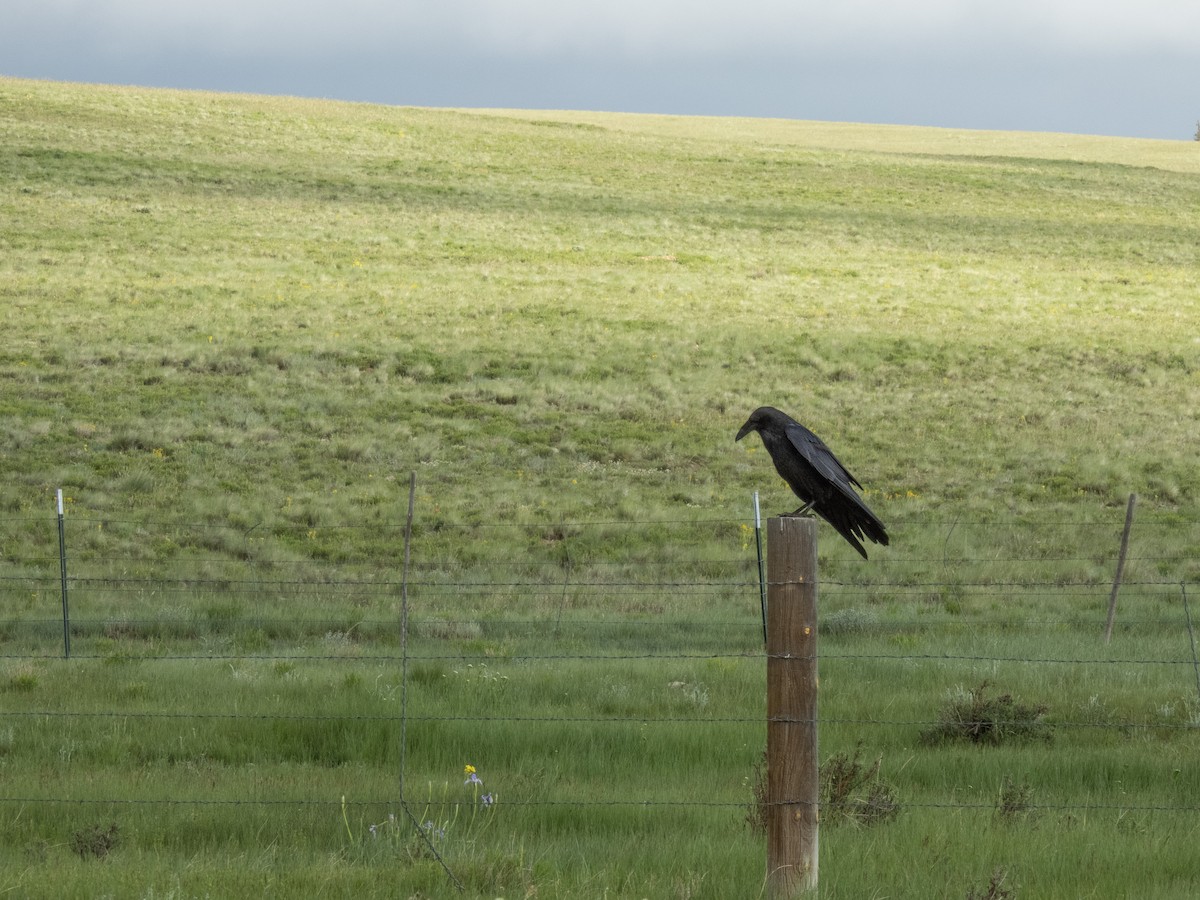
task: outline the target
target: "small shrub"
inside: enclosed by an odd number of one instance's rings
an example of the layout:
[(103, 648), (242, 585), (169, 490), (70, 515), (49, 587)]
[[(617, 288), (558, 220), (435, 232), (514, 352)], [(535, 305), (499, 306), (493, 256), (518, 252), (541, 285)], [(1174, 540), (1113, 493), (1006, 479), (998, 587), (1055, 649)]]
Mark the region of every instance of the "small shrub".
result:
[(966, 900), (1007, 900), (1016, 896), (1015, 889), (1008, 889), (1004, 885), (1008, 875), (1007, 870), (1001, 867), (996, 869), (991, 876), (987, 887), (980, 891), (973, 889), (969, 890), (966, 895)]
[(759, 834), (765, 833), (767, 828), (767, 772), (766, 751), (764, 750), (760, 761), (754, 765), (749, 779), (752, 794), (752, 798), (744, 817), (745, 824), (753, 832)]
[(225, 600), (227, 601), (212, 602), (200, 609), (199, 614), (204, 620), (216, 626), (225, 626), (241, 618), (245, 612), (242, 602), (235, 600)]
[(835, 754), (825, 761), (820, 770), (820, 803), (823, 824), (834, 825), (843, 822), (864, 826), (880, 824), (893, 818), (901, 811), (892, 788), (879, 778), (883, 756), (878, 756), (870, 766), (861, 761), (862, 746), (857, 745), (852, 756), (841, 753)]
[(441, 619), (431, 619), (411, 624), (414, 635), (440, 640), (458, 640), (477, 639), (483, 637), (483, 629), (481, 623), (474, 621), (457, 621)]
[(110, 852), (116, 848), (119, 842), (119, 828), (115, 822), (105, 827), (98, 825), (94, 825), (75, 832), (72, 837), (72, 849), (83, 859), (93, 858), (100, 859), (107, 857)]
[[(834, 754), (821, 765), (819, 806), (821, 823), (828, 826), (846, 823), (862, 826), (881, 824), (897, 816), (901, 807), (895, 797), (893, 788), (879, 778), (882, 756), (867, 766), (861, 760), (862, 748), (859, 744), (852, 755)], [(753, 768), (750, 780), (752, 800), (743, 819), (752, 832), (765, 833), (767, 825), (767, 764), (765, 750), (762, 759)]]
[(874, 610), (859, 608), (846, 608), (832, 613), (821, 624), (821, 630), (827, 635), (842, 635), (866, 633), (875, 629), (878, 625), (879, 619)]
[(1011, 694), (992, 695), (989, 691), (990, 683), (984, 680), (977, 688), (969, 690), (958, 689), (952, 693), (933, 726), (920, 734), (923, 743), (935, 745), (955, 741), (964, 741), (984, 745), (996, 745), (1013, 740), (1049, 740), (1051, 736), (1050, 726), (1043, 720), (1049, 708), (1044, 704), (1025, 704), (1017, 702)]
[(408, 675), (410, 684), (421, 686), (428, 686), (438, 683), (447, 678), (447, 669), (441, 662), (425, 663), (419, 663), (412, 665)]
[(265, 631), (261, 628), (254, 628), (241, 632), (234, 636), (233, 642), (236, 650), (241, 653), (251, 655), (264, 653), (270, 648), (270, 641)]
[(16, 741), (15, 739), (16, 735), (15, 729), (12, 725), (4, 728), (0, 728), (0, 757), (5, 756), (12, 752)]
[(3, 688), (8, 691), (23, 693), (31, 692), (38, 686), (39, 680), (37, 671), (29, 664), (21, 664), (9, 672), (7, 680), (3, 684)]
[(998, 799), (996, 812), (997, 818), (1005, 822), (1030, 821), (1036, 816), (1036, 808), (1033, 803), (1033, 791), (1026, 780), (1018, 784), (1008, 775), (1003, 778)]
[(293, 676), (296, 670), (296, 662), (289, 660), (278, 660), (273, 663), (272, 668), (273, 674), (279, 678), (287, 678)]
[(357, 836), (350, 821), (346, 801), (342, 798), (342, 817), (351, 850), (360, 854), (405, 854), (412, 860), (436, 857), (452, 842), (470, 847), (493, 823), (499, 803), (494, 791), (484, 791), (484, 781), (480, 778), (474, 765), (468, 764), (463, 768), (464, 780), (461, 789), (447, 781), (442, 784), (439, 796), (431, 780), (428, 785), (428, 799), (414, 823), (419, 826), (419, 833), (412, 834), (409, 823), (390, 813), (387, 820), (378, 823), (361, 825)]

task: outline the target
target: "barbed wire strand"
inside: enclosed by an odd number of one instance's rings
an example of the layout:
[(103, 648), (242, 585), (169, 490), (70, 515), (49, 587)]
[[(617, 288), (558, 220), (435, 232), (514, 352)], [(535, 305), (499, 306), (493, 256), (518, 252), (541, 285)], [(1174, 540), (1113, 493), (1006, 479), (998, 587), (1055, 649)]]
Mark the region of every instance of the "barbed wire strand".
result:
[[(181, 719), (259, 721), (366, 722), (378, 723), (429, 722), (544, 723), (638, 725), (761, 725), (768, 721), (790, 724), (814, 724), (812, 719), (777, 716), (768, 720), (763, 716), (684, 716), (636, 715), (614, 716), (560, 715), (494, 715), (486, 714), (430, 715), (308, 714), (192, 712), (145, 711), (0, 710), (0, 718), (93, 718), (177, 720)], [(1033, 724), (1043, 729), (1069, 728), (1125, 731), (1142, 729), (1192, 731), (1200, 731), (1200, 722), (1129, 721), (1077, 721), (1040, 717)], [(942, 720), (859, 718), (833, 717), (821, 717), (815, 724), (901, 727), (932, 727), (944, 725)], [(999, 729), (1009, 726), (1030, 726), (1030, 719), (1005, 720), (990, 717), (979, 720), (963, 719), (955, 721), (955, 725), (988, 725)]]
[[(452, 522), (436, 517), (418, 523), (422, 533), (451, 529), (495, 528), (519, 530), (606, 527), (638, 527), (664, 525), (687, 525), (702, 527), (753, 524), (752, 516), (734, 515), (709, 518), (685, 518), (598, 520), (541, 520), (529, 522), (471, 521)], [(309, 523), (305, 521), (260, 520), (252, 524), (229, 522), (185, 522), (160, 519), (130, 519), (87, 512), (70, 515), (75, 522), (111, 525), (130, 525), (144, 528), (155, 527), (167, 529), (222, 530), (251, 533), (265, 526), (278, 529), (310, 530), (314, 528), (343, 529), (402, 530), (406, 523), (399, 521)], [(1122, 526), (1123, 503), (1121, 508), (1113, 507), (1114, 519), (1056, 519), (1047, 521), (1033, 516), (996, 519), (942, 519), (899, 515), (891, 518), (898, 526), (917, 525), (948, 528), (969, 527), (1003, 528), (1035, 526), (1039, 528), (1072, 527), (1112, 528), (1119, 533)], [(1200, 525), (1200, 520), (1173, 515), (1162, 519), (1139, 519), (1137, 527), (1179, 528)], [(33, 514), (0, 518), (1, 523), (17, 522), (52, 526), (52, 516)]]
[[(409, 656), (409, 660), (422, 662), (478, 660), (520, 662), (553, 661), (615, 662), (626, 661), (667, 660), (774, 659), (795, 660), (811, 658), (787, 654), (765, 654), (760, 651), (724, 652), (697, 652), (606, 654), (548, 654), (516, 653), (499, 655), (485, 651), (473, 653), (458, 653)], [(1086, 665), (1193, 666), (1193, 659), (1083, 658), (1049, 658), (952, 654), (908, 654), (822, 653), (820, 659), (907, 661), (930, 661)], [(109, 660), (115, 656), (143, 662), (204, 660), (213, 661), (257, 660), (262, 661), (290, 661), (299, 660), (356, 662), (360, 663), (401, 662), (404, 657), (394, 654), (280, 654), (264, 655), (242, 654), (172, 654), (150, 655), (102, 653), (82, 654), (73, 653), (71, 659)], [(31, 660), (61, 660), (59, 654), (0, 654), (0, 659)]]
[[(344, 802), (346, 806), (387, 806), (393, 801), (349, 799), (343, 801), (305, 798), (287, 799), (140, 798), (20, 797), (0, 795), (0, 804), (49, 804), (72, 805), (268, 807), (300, 806), (315, 807), (338, 807)], [(571, 799), (496, 800), (495, 804), (511, 807), (570, 807), (583, 808), (606, 807), (733, 809), (744, 809), (750, 806), (750, 801), (677, 800), (624, 798), (608, 800)], [(1200, 806), (1190, 805), (1095, 803), (1030, 803), (1023, 808), (1033, 810), (1080, 812), (1103, 811), (1111, 812), (1182, 813), (1191, 814), (1200, 813)], [(997, 803), (901, 801), (900, 808), (948, 810), (996, 811)], [(797, 798), (763, 802), (763, 806), (783, 807), (812, 805), (810, 800)], [(474, 802), (446, 800), (441, 805), (453, 808), (473, 808)]]

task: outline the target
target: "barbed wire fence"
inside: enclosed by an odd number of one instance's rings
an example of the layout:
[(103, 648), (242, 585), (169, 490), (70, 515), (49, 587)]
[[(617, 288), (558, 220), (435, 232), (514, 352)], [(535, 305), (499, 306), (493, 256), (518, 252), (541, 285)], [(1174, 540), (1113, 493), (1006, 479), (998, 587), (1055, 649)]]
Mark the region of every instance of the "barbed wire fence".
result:
[[(228, 708), (211, 695), (174, 709), (116, 702), (99, 709), (82, 699), (11, 691), (0, 718), (52, 728), (91, 721), (224, 723), (230, 727), (319, 723), (384, 730), (398, 748), (392, 790), (356, 798), (171, 796), (136, 798), (8, 789), (0, 805), (337, 807), (394, 808), (412, 797), (404, 785), (466, 756), (479, 729), (541, 727), (558, 736), (601, 729), (726, 730), (761, 746), (765, 715), (750, 703), (713, 703), (690, 673), (707, 664), (715, 677), (765, 662), (752, 519), (627, 522), (415, 522), (411, 564), (402, 565), (405, 523), (183, 523), (71, 514), (68, 508), (56, 532), (49, 516), (0, 519), (0, 653), (15, 684), (27, 665), (131, 659), (148, 666), (224, 663), (332, 666), (359, 685), (374, 675), (377, 697), (406, 695), (404, 707), (352, 712)], [(923, 666), (946, 667), (948, 685), (982, 672), (1017, 671), (1164, 673), (1180, 700), (1168, 711), (1056, 716), (1053, 728), (1129, 733), (1190, 732), (1200, 727), (1200, 673), (1190, 601), (1200, 572), (1200, 523), (1145, 515), (1134, 526), (1112, 646), (1101, 640), (1122, 531), (1118, 512), (1091, 521), (898, 521), (893, 547), (862, 566), (832, 541), (821, 561), (821, 663), (839, 674), (868, 665), (891, 676)], [(505, 807), (538, 809), (624, 807), (738, 815), (752, 803), (742, 770), (702, 798), (681, 782), (649, 795), (591, 790), (586, 798), (532, 791), (500, 798)], [(548, 686), (587, 676), (594, 685), (549, 708), (506, 709), (503, 682), (511, 669)], [(938, 725), (937, 715), (848, 715), (831, 702), (820, 727), (845, 730), (850, 743), (875, 730), (923, 731)], [(1196, 801), (1139, 803), (1128, 798), (1115, 803), (1043, 801), (1046, 810), (1198, 814)], [(1095, 641), (1048, 642), (1044, 653), (1014, 652), (1004, 638), (1013, 635), (1094, 635)], [(912, 809), (992, 809), (990, 801), (917, 798), (903, 802)], [(618, 673), (636, 668), (640, 684), (671, 677), (666, 690), (644, 698)], [(446, 692), (428, 690), (447, 678), (469, 689), (453, 692), (458, 708), (443, 708)], [(429, 823), (404, 805), (414, 831), (430, 838)], [(944, 636), (940, 653), (919, 645), (929, 635)], [(474, 808), (479, 796), (448, 804)]]

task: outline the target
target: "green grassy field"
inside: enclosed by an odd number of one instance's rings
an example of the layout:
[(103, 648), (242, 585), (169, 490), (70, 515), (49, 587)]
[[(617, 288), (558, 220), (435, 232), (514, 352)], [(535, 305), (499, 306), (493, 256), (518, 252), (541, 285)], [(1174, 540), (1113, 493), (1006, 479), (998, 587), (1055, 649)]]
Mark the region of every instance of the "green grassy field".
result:
[[(1200, 598), (1200, 427), (1200, 144), (778, 121), (512, 111), (433, 110), (0, 80), (0, 603), (1, 891), (24, 897), (456, 896), (456, 888), (398, 807), (400, 783), (468, 897), (750, 897), (763, 895), (763, 840), (746, 822), (764, 739), (763, 665), (749, 496), (758, 489), (768, 514), (795, 507), (756, 440), (732, 441), (747, 412), (765, 402), (785, 409), (819, 432), (857, 475), (894, 540), (866, 563), (822, 529), (822, 756), (862, 750), (901, 804), (895, 819), (869, 826), (829, 821), (820, 836), (825, 897), (1195, 897), (1200, 713), (1182, 597)], [(991, 746), (922, 741), (947, 708), (983, 682), (1046, 710), (1041, 733)], [(1141, 498), (1116, 638), (1099, 640), (1128, 493)], [(74, 658), (62, 661), (54, 490), (66, 493)], [(408, 662), (398, 639), (402, 539), (410, 471), (417, 477)], [(463, 778), (470, 763), (498, 802), (485, 808)]]

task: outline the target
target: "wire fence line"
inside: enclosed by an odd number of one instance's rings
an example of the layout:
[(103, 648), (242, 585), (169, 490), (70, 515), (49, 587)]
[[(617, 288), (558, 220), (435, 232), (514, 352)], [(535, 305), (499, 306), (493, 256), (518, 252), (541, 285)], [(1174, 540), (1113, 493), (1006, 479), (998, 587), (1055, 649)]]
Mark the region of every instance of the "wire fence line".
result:
[[(314, 524), (310, 522), (193, 523), (83, 516), (70, 522), (83, 531), (83, 548), (76, 548), (75, 532), (69, 532), (70, 570), (61, 555), (52, 554), (46, 517), (9, 517), (0, 523), (21, 533), (40, 528), (42, 552), (24, 551), (20, 541), (0, 545), (0, 599), (24, 610), (0, 622), (9, 633), (43, 631), (54, 621), (36, 613), (58, 590), (55, 567), (63, 564), (62, 593), (75, 596), (77, 613), (71, 627), (87, 633), (122, 627), (169, 630), (199, 627), (234, 629), (356, 627), (382, 634), (394, 623), (366, 614), (366, 608), (393, 601), (401, 586), (396, 574), (396, 522)], [(521, 595), (526, 606), (558, 596), (556, 627), (562, 629), (566, 607), (595, 609), (606, 603), (638, 604), (668, 595), (678, 607), (749, 595), (759, 584), (743, 519), (664, 520), (640, 522), (431, 522), (417, 528), (418, 535), (499, 531), (536, 536), (541, 553), (477, 555), (466, 561), (451, 553), (412, 562), (409, 583), (417, 606), (492, 599), (502, 606), (506, 593)], [(981, 598), (1097, 598), (1110, 588), (1118, 520), (1032, 522), (899, 519), (897, 528), (944, 529), (938, 556), (890, 555), (872, 563), (870, 574), (822, 574), (823, 601), (832, 607), (923, 599), (954, 605)], [(1122, 591), (1139, 613), (1118, 620), (1124, 628), (1174, 627), (1178, 620), (1171, 609), (1149, 618), (1140, 601), (1169, 598), (1199, 578), (1200, 523), (1169, 515), (1162, 521), (1140, 520)], [(220, 555), (181, 555), (181, 548), (207, 546), (188, 537), (211, 532), (301, 534), (311, 539), (319, 532), (383, 534), (387, 552), (364, 551), (342, 559), (333, 554), (274, 556), (278, 549), (222, 546)], [(630, 534), (663, 526), (707, 532), (707, 550), (716, 536), (719, 555), (674, 554), (670, 559), (610, 551), (582, 539), (589, 530)], [(1052, 623), (1029, 616), (992, 621), (976, 616), (956, 620), (953, 614), (936, 621), (877, 618), (867, 624), (873, 629), (981, 627), (1053, 627)], [(496, 608), (467, 621), (450, 615), (436, 622), (414, 623), (414, 628), (520, 628), (523, 619)], [(336, 616), (270, 615), (270, 609), (301, 597), (343, 607)], [(1065, 551), (1047, 544), (1043, 535), (1056, 529), (1103, 532), (1109, 539), (1098, 545), (1089, 535)], [(1021, 552), (1006, 550), (995, 535), (1034, 527)], [(248, 603), (237, 611), (207, 609), (197, 616), (195, 605), (215, 598)], [(980, 546), (967, 533), (980, 530), (989, 553), (950, 553), (951, 539), (962, 540), (964, 550)], [(645, 622), (630, 614), (622, 621), (623, 628), (677, 628), (679, 621)], [(707, 624), (727, 635), (753, 623), (748, 618)], [(273, 569), (304, 567), (297, 577), (273, 577)], [(1164, 549), (1160, 533), (1173, 533), (1178, 550)], [(571, 615), (567, 627), (591, 627), (595, 622)], [(113, 553), (111, 543), (139, 547), (136, 553)], [(547, 578), (547, 567), (560, 569), (561, 578)], [(503, 572), (523, 572), (529, 577), (506, 577)], [(704, 541), (684, 540), (684, 546), (700, 546)], [(1062, 625), (1082, 625), (1083, 615)]]
[[(744, 519), (645, 522), (437, 523), (418, 530), (417, 538), (452, 535), (434, 559), (414, 560), (407, 583), (417, 615), (407, 623), (415, 648), (395, 652), (400, 524), (197, 524), (80, 517), (83, 547), (68, 541), (69, 571), (63, 582), (77, 610), (69, 624), (78, 638), (72, 660), (105, 662), (118, 656), (151, 666), (157, 663), (321, 663), (341, 667), (460, 664), (564, 666), (574, 664), (766, 663), (758, 622), (758, 574)], [(858, 644), (899, 632), (1028, 631), (1101, 627), (1116, 555), (1119, 521), (1036, 523), (1034, 539), (1004, 540), (1028, 523), (912, 520), (899, 526), (946, 532), (923, 542), (929, 554), (879, 554), (866, 571), (833, 560), (820, 586), (834, 645), (821, 650), (821, 663), (927, 664), (939, 663), (1092, 669), (1195, 667), (1177, 600), (1200, 581), (1195, 558), (1200, 522), (1141, 522), (1122, 588), (1123, 603), (1138, 612), (1117, 619), (1124, 632), (1164, 632), (1180, 638), (1169, 656), (1112, 651), (1078, 654), (886, 651)], [(389, 726), (553, 725), (560, 727), (732, 727), (759, 740), (765, 720), (761, 715), (707, 715), (652, 709), (643, 714), (507, 714), (503, 710), (447, 713), (424, 710), (383, 714), (186, 709), (50, 708), (0, 710), (0, 721), (52, 723), (100, 719), (146, 722), (344, 723)], [(46, 606), (57, 597), (60, 558), (47, 541), (8, 543), (0, 553), (0, 659), (17, 663), (58, 660), (57, 627)], [(312, 798), (211, 799), (207, 798), (99, 799), (0, 795), (0, 804), (331, 806), (337, 801)], [(514, 798), (505, 804), (535, 808), (566, 806), (745, 808), (746, 801), (626, 797), (580, 800)], [(1093, 721), (1055, 717), (1046, 721), (1053, 728), (1188, 733), (1200, 726), (1200, 714), (1188, 720), (1114, 717)], [(927, 729), (939, 724), (937, 717), (850, 717), (835, 713), (820, 718), (820, 725), (861, 729)], [(1034, 604), (1048, 598), (1068, 602), (1072, 615), (1046, 619), (971, 606), (1000, 598)], [(1200, 813), (1194, 804), (1031, 803), (1033, 809)], [(666, 527), (693, 531), (669, 557), (647, 551), (637, 533)], [(532, 535), (532, 542), (509, 541), (485, 552), (473, 545), (457, 556), (452, 541), (481, 532)], [(321, 543), (324, 535), (366, 531), (383, 539), (342, 556)], [(1104, 542), (1079, 539), (1069, 546), (1045, 544), (1042, 535), (1064, 528), (1104, 534)], [(563, 640), (620, 631), (622, 643), (604, 653)], [(905, 806), (930, 809), (994, 809), (994, 803), (911, 801)], [(931, 613), (922, 617), (886, 615), (887, 604), (926, 603)], [(233, 640), (267, 631), (257, 644), (196, 647), (197, 639)], [(7, 528), (45, 527), (46, 519), (0, 519)], [(299, 597), (315, 604), (301, 615), (280, 612)], [(229, 543), (195, 539), (202, 533), (233, 534)], [(348, 805), (376, 805), (396, 798), (345, 800)], [(283, 543), (247, 546), (266, 533)], [(304, 541), (317, 546), (308, 556), (293, 548)], [(365, 638), (355, 645), (345, 638), (352, 628)], [(487, 639), (513, 641), (503, 646), (477, 646)], [(422, 686), (409, 677), (405, 684), (418, 696)], [(338, 646), (297, 647), (312, 640)]]

